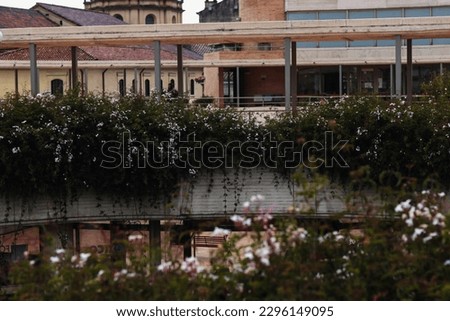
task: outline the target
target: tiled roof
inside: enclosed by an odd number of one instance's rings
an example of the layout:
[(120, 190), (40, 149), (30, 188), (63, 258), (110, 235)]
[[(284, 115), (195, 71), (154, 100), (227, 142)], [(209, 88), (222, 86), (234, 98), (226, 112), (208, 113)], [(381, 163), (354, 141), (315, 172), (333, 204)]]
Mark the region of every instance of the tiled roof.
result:
[[(102, 61), (115, 60), (119, 60), (123, 61), (128, 60), (133, 61), (150, 60), (154, 60), (154, 52), (152, 46), (128, 46), (126, 47), (81, 47), (78, 51), (78, 60), (98, 60)], [(67, 47), (41, 47), (37, 46), (37, 59), (43, 61), (71, 61), (71, 50)], [(17, 49), (15, 50), (10, 50), (0, 54), (0, 60), (18, 60), (29, 60), (29, 49)], [(161, 45), (161, 60), (177, 60), (177, 55), (176, 46), (168, 45)], [(201, 56), (189, 50), (185, 49), (183, 51), (183, 58), (189, 60), (200, 60)]]
[(33, 9), (38, 9), (39, 6), (63, 18), (72, 22), (76, 25), (81, 26), (106, 25), (118, 25), (126, 23), (114, 17), (107, 14), (93, 11), (86, 10), (55, 5), (43, 3), (37, 3)]
[[(47, 47), (37, 47), (37, 59), (43, 61), (71, 61), (71, 48), (65, 47), (57, 47), (53, 48)], [(29, 60), (29, 49), (15, 49), (0, 53), (0, 60), (14, 60), (18, 61), (25, 60)], [(77, 54), (78, 60), (95, 60), (95, 58), (84, 51), (84, 50), (79, 48)]]
[(39, 13), (33, 10), (4, 7), (0, 6), (0, 28), (16, 28), (39, 27), (50, 27), (55, 26), (55, 24)]
[[(94, 57), (99, 60), (137, 60), (135, 61), (144, 60), (154, 60), (154, 52), (152, 46), (128, 46), (126, 47), (82, 47), (85, 51)], [(170, 45), (161, 45), (161, 60), (177, 60), (177, 55), (176, 46)], [(203, 57), (189, 50), (183, 49), (183, 58), (191, 60), (199, 60)]]

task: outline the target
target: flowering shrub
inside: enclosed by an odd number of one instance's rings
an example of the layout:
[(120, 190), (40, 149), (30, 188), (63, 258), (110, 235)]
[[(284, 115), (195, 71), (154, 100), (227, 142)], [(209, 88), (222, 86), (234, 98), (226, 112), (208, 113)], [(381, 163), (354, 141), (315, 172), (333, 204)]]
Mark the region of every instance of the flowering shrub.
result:
[(264, 206), (264, 198), (258, 194), (246, 205), (247, 216), (234, 216), (230, 218), (239, 233), (222, 228), (216, 228), (212, 235), (228, 235), (227, 241), (211, 258), (210, 263), (203, 266), (194, 258), (164, 261), (157, 266), (151, 266), (146, 259), (132, 254), (143, 250), (134, 247), (130, 238), (129, 256), (130, 260), (126, 265), (114, 263), (107, 258), (84, 253), (72, 256), (60, 249), (50, 258), (38, 258), (22, 263), (13, 270), (13, 282), (18, 286), (15, 299), (32, 300), (405, 300), (450, 300), (450, 236), (447, 216), (443, 215), (444, 195), (426, 191), (402, 202), (395, 207), (400, 219), (384, 219), (367, 217), (359, 222), (357, 227), (348, 226), (338, 230), (323, 222), (299, 221), (287, 218), (275, 220)]
[[(217, 166), (270, 166), (284, 172), (288, 160), (299, 159), (303, 165), (316, 165), (332, 179), (348, 181), (350, 172), (365, 166), (370, 167), (370, 178), (377, 181), (385, 171), (396, 172), (402, 177), (416, 177), (421, 184), (437, 183), (449, 187), (450, 180), (447, 164), (450, 160), (450, 111), (446, 104), (423, 102), (410, 106), (394, 102), (390, 103), (370, 97), (356, 97), (318, 103), (301, 107), (296, 115), (284, 114), (268, 120), (263, 124), (230, 108), (221, 109), (186, 106), (183, 100), (165, 100), (147, 99), (137, 96), (129, 96), (119, 100), (91, 96), (81, 97), (74, 95), (55, 97), (47, 95), (36, 97), (12, 97), (0, 104), (0, 193), (11, 196), (18, 195), (26, 196), (41, 193), (75, 197), (78, 191), (86, 189), (122, 195), (154, 197), (171, 194), (180, 179), (187, 179), (201, 170), (217, 167), (216, 163), (208, 158), (217, 146), (225, 146), (223, 158), (227, 160)], [(208, 155), (203, 148), (201, 156), (192, 151), (200, 145), (213, 148)], [(168, 166), (147, 166), (150, 158), (155, 157), (155, 162)], [(325, 148), (308, 148), (312, 142), (321, 144)], [(322, 162), (336, 155), (339, 162)], [(246, 154), (235, 147), (236, 142), (246, 149)], [(120, 155), (119, 159), (110, 156)]]

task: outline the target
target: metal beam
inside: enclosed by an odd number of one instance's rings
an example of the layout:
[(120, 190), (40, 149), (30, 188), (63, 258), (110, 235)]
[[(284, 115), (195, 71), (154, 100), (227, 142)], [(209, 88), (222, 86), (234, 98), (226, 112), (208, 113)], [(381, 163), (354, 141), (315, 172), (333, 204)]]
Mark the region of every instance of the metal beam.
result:
[(373, 19), (361, 19), (317, 21), (278, 21), (250, 22), (235, 24), (225, 23), (152, 25), (88, 26), (33, 28), (17, 28), (1, 29), (4, 38), (0, 41), (0, 48), (8, 48), (27, 47), (29, 43), (34, 43), (40, 46), (60, 47), (75, 46), (87, 46), (144, 45), (155, 40), (170, 44), (226, 43), (265, 42), (281, 41), (287, 37), (294, 41), (326, 41), (394, 39), (396, 35), (400, 35), (403, 39), (415, 39), (446, 38), (450, 37), (450, 17), (415, 17), (413, 18)]
[(401, 51), (402, 47), (402, 40), (400, 36), (398, 36), (400, 35), (396, 36), (395, 47), (395, 82), (396, 96), (399, 100), (401, 98), (402, 86), (402, 55)]
[(36, 96), (39, 92), (39, 78), (37, 64), (37, 49), (36, 44), (32, 43), (30, 44), (29, 45), (30, 67), (31, 96)]
[(285, 71), (285, 110), (287, 111), (291, 111), (291, 57), (291, 38), (286, 38), (284, 39), (284, 43)]

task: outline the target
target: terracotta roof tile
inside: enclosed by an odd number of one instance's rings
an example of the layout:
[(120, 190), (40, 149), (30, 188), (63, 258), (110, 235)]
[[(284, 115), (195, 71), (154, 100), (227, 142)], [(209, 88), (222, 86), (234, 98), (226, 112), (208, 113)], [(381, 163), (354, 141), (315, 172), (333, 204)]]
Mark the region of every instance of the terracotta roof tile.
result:
[[(154, 60), (154, 52), (152, 46), (128, 46), (126, 47), (80, 47), (78, 53), (78, 60), (100, 60), (104, 61), (111, 60), (134, 60), (138, 61), (145, 60)], [(37, 46), (37, 56), (38, 60), (59, 61), (71, 61), (71, 50), (67, 47), (41, 47)], [(0, 53), (0, 60), (18, 60), (29, 60), (29, 53), (28, 49), (17, 49)], [(170, 45), (162, 45), (161, 50), (161, 60), (177, 60), (177, 55), (176, 46)], [(183, 49), (183, 58), (190, 60), (200, 60), (201, 56), (187, 49)]]
[(42, 3), (37, 3), (33, 8), (37, 10), (39, 6), (62, 17), (63, 18), (68, 20), (79, 26), (107, 25), (117, 25), (124, 24), (126, 23), (116, 18), (105, 13), (103, 13), (92, 11), (55, 5)]
[[(85, 51), (94, 57), (99, 60), (154, 60), (154, 52), (152, 46), (127, 46), (125, 47), (82, 47)], [(161, 45), (161, 60), (177, 60), (177, 55), (176, 46), (168, 45)], [(183, 53), (183, 58), (191, 60), (200, 60), (202, 57), (198, 54), (184, 48)]]
[[(71, 61), (71, 49), (68, 47), (56, 47), (52, 48), (48, 47), (37, 47), (37, 59), (43, 61)], [(25, 60), (29, 60), (29, 49), (15, 49), (0, 53), (0, 60), (14, 60), (18, 61)], [(77, 51), (78, 60), (95, 60), (95, 58), (87, 53), (82, 49)]]
[(0, 6), (0, 28), (16, 28), (39, 27), (50, 27), (55, 26), (55, 24), (39, 13), (33, 10), (4, 7)]

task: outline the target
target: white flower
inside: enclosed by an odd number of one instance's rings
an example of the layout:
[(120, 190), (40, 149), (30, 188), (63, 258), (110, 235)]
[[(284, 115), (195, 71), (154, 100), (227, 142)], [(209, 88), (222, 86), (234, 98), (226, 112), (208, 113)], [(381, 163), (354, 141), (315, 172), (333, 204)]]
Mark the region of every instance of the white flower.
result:
[(447, 259), (444, 263), (445, 266), (450, 266), (450, 258), (448, 261)]
[(14, 154), (22, 152), (21, 151), (20, 147), (13, 147), (12, 150), (13, 155)]
[(86, 262), (91, 255), (91, 253), (81, 253), (80, 256), (80, 261), (82, 262)]
[(447, 195), (443, 192), (442, 192), (437, 195), (442, 198), (443, 198)]
[(245, 258), (251, 261), (255, 259), (254, 258), (253, 252), (251, 248), (252, 247), (247, 247), (245, 250), (244, 254), (244, 258)]
[(264, 200), (266, 198), (262, 195), (260, 194), (256, 194), (258, 195), (251, 196), (250, 201), (253, 202), (259, 202)]
[(173, 265), (172, 262), (168, 261), (170, 262), (161, 261), (163, 262), (157, 267), (157, 270), (161, 272), (165, 272), (170, 271)]
[(59, 255), (61, 255), (65, 253), (65, 250), (63, 249), (56, 249), (55, 253)]
[(409, 219), (405, 220), (405, 223), (408, 224), (406, 225), (410, 227), (413, 226), (413, 219), (411, 218), (407, 218)]
[(436, 237), (439, 235), (435, 232), (431, 233), (427, 236), (428, 237), (423, 238), (423, 243), (426, 243), (435, 237)]
[(143, 239), (143, 236), (139, 234), (140, 235), (129, 235), (128, 240), (130, 242), (131, 242)]
[(51, 258), (50, 256), (50, 262), (53, 263), (58, 263), (60, 262), (60, 258), (56, 256), (52, 256)]
[(226, 236), (230, 234), (231, 232), (230, 230), (217, 227), (216, 226), (213, 232), (212, 231), (212, 236)]
[(426, 232), (424, 231), (426, 230), (419, 228), (415, 228), (413, 235), (411, 237), (412, 240), (414, 241), (416, 238)]
[(243, 208), (247, 209), (250, 208), (250, 202), (247, 201), (243, 203)]

